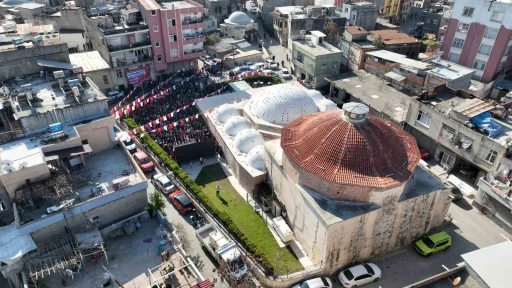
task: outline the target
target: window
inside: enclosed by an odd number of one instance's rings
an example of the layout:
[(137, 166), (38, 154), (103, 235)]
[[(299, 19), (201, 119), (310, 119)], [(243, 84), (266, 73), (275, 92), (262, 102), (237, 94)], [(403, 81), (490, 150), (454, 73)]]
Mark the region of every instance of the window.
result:
[(497, 152), (491, 149), (491, 147), (490, 147), (484, 143), (481, 143), (477, 155), (480, 158), (492, 164), (496, 160), (497, 156)]
[(448, 126), (445, 124), (444, 123), (441, 131), (440, 136), (440, 137), (450, 142), (454, 139), (456, 131), (452, 128)]
[(427, 128), (429, 127), (431, 123), (431, 118), (429, 114), (425, 112), (420, 110), (418, 114), (416, 122), (417, 122), (427, 127)]
[(85, 145), (89, 144), (87, 139), (85, 139), (81, 141), (82, 146), (83, 145)]
[(491, 18), (490, 20), (494, 22), (501, 22), (503, 18), (504, 14), (504, 12), (500, 11), (493, 11), (492, 16), (491, 14)]
[(357, 20), (356, 19), (356, 15), (354, 14), (352, 18), (353, 21)]
[(432, 20), (433, 19), (427, 18), (426, 21), (427, 24), (430, 24)]
[(177, 35), (175, 34), (170, 34), (169, 36), (170, 42), (177, 42)]
[(151, 15), (153, 16), (157, 15), (157, 14), (156, 10), (151, 10)]
[(480, 49), (479, 47), (478, 53), (485, 55), (490, 55), (492, 48), (493, 47), (488, 45), (482, 44), (481, 43)]
[(345, 8), (345, 13), (348, 13), (348, 8)]
[(439, 23), (439, 21), (435, 19), (431, 22), (435, 25), (438, 25)]
[(153, 27), (153, 31), (156, 32), (160, 31), (158, 29), (158, 25), (154, 25)]
[(487, 28), (484, 35), (485, 38), (496, 39), (498, 33), (498, 29), (491, 28)]
[(176, 22), (175, 19), (168, 19), (168, 27), (172, 27), (176, 26)]
[(452, 47), (458, 48), (462, 48), (464, 44), (464, 40), (463, 39), (455, 38), (452, 44)]
[(457, 138), (455, 139), (454, 144), (457, 148), (466, 150), (467, 151), (471, 151), (471, 148), (474, 141), (473, 139), (459, 132)]
[(508, 46), (505, 52), (504, 56), (509, 55), (511, 50), (512, 46)]
[(457, 32), (466, 33), (468, 32), (469, 28), (470, 25), (465, 23), (459, 23), (459, 25), (457, 31)]
[(163, 56), (159, 55), (157, 57), (157, 62), (162, 62), (162, 57)]
[(7, 208), (3, 200), (0, 200), (0, 211), (3, 211), (7, 209)]
[(175, 49), (171, 49), (171, 57), (178, 57), (178, 50), (176, 47)]
[(474, 10), (474, 8), (470, 7), (464, 7), (463, 11), (462, 16), (472, 17)]
[(322, 71), (327, 69), (325, 68), (327, 67), (326, 64), (322, 64), (321, 69)]
[(155, 47), (160, 47), (160, 45), (159, 41), (155, 41)]
[(486, 63), (485, 61), (480, 60), (476, 59), (474, 63), (473, 68), (479, 70), (484, 70)]
[(122, 70), (116, 70), (116, 74), (117, 78), (122, 78), (123, 77), (122, 72)]
[(103, 77), (103, 80), (104, 84), (109, 84), (108, 78), (105, 74)]
[(460, 55), (461, 54), (454, 53), (450, 53), (448, 59), (448, 61), (456, 63), (458, 63)]

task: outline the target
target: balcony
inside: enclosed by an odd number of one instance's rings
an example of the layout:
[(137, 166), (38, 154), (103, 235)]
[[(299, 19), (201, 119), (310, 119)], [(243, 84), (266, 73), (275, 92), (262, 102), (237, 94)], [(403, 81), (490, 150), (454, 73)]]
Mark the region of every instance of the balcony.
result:
[(105, 36), (120, 34), (132, 33), (133, 32), (148, 31), (149, 33), (149, 29), (147, 24), (143, 22), (143, 24), (138, 23), (128, 24), (124, 24), (121, 26), (115, 26), (111, 28), (102, 28), (100, 25), (100, 28)]
[(495, 199), (502, 204), (508, 208), (512, 210), (512, 199), (510, 183), (508, 180), (497, 177), (496, 178), (490, 174), (488, 174), (484, 177), (480, 178), (478, 183), (478, 187), (487, 194)]
[(151, 47), (151, 45), (152, 45), (150, 40), (147, 40), (133, 44), (126, 45), (114, 46), (109, 45), (108, 48), (109, 52), (115, 52), (120, 51), (127, 50), (144, 47)]
[(186, 51), (184, 51), (184, 55), (183, 59), (194, 59), (199, 57), (202, 56), (206, 55), (206, 51), (202, 48), (198, 49), (194, 49)]
[(140, 55), (142, 56), (137, 56), (137, 58), (129, 59), (112, 58), (112, 63), (114, 68), (119, 67), (125, 66), (133, 64), (142, 63), (152, 61), (152, 57), (148, 55)]
[(182, 21), (182, 25), (187, 25), (199, 23), (203, 23), (204, 19), (203, 17), (194, 17), (192, 18), (186, 18)]
[(200, 42), (204, 42), (205, 38), (204, 34), (201, 31), (200, 33), (191, 35), (192, 34), (189, 34), (183, 35), (184, 40), (184, 44), (196, 44)]

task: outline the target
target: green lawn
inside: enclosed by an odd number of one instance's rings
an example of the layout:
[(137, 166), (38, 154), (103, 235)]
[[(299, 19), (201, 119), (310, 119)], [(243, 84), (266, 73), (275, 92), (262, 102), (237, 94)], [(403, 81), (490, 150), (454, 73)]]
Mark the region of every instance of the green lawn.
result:
[[(219, 163), (203, 167), (195, 182), (201, 187), (205, 197), (209, 199), (210, 205), (214, 205), (221, 213), (226, 213), (233, 222), (248, 240), (254, 244), (253, 250), (276, 269), (278, 274), (284, 274), (288, 270), (289, 274), (303, 269), (301, 264), (289, 248), (280, 248), (264, 221), (240, 195), (232, 186), (226, 176)], [(220, 197), (216, 197), (216, 186), (220, 185)]]

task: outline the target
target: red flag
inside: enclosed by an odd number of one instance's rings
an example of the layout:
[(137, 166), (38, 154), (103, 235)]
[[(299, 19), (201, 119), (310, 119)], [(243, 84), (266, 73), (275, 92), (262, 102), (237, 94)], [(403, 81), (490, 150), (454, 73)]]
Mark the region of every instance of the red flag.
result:
[(167, 115), (167, 119), (171, 119), (172, 117), (172, 116), (169, 112)]
[(123, 117), (124, 115), (123, 111), (118, 111), (118, 113), (119, 117)]
[(189, 109), (190, 108), (190, 104), (189, 104), (185, 106), (185, 109)]
[(130, 130), (129, 132), (128, 130), (128, 134), (131, 138), (134, 134), (134, 132)]
[(151, 103), (154, 102), (154, 98), (156, 97), (153, 96), (151, 97), (149, 98), (151, 99), (149, 99)]
[(192, 121), (194, 120), (194, 116), (190, 116), (189, 120), (190, 118), (190, 121)]
[(181, 121), (180, 119), (180, 124), (183, 125), (184, 125), (185, 121), (182, 119)]
[(162, 128), (158, 127), (160, 128), (157, 128), (157, 131), (156, 129), (157, 133), (162, 133)]
[(164, 122), (163, 117), (160, 117), (159, 119), (160, 123)]
[(156, 121), (154, 120), (150, 123), (152, 123), (153, 127), (156, 127)]
[(174, 128), (174, 125), (172, 123), (168, 125), (168, 129), (170, 130)]
[(147, 124), (144, 125), (146, 131), (149, 131), (151, 127)]

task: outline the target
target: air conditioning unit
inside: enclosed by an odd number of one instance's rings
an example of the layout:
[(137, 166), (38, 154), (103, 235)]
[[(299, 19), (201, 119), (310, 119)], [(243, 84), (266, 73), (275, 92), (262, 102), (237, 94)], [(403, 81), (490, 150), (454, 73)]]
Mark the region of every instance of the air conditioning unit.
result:
[(73, 94), (75, 97), (79, 97), (80, 96), (80, 92), (78, 87), (74, 86), (75, 87), (72, 87)]

